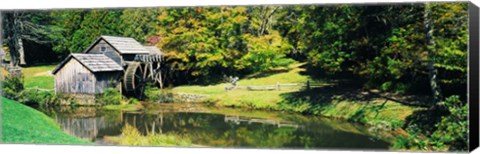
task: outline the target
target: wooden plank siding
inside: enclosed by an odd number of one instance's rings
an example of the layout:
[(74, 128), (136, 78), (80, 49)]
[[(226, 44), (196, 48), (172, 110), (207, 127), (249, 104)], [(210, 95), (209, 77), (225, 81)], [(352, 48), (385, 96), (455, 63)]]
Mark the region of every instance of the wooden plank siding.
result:
[(99, 72), (93, 73), (84, 66), (74, 58), (71, 58), (55, 75), (55, 92), (58, 93), (83, 94), (96, 94), (101, 93), (107, 88), (111, 87), (115, 87), (119, 84), (118, 80), (120, 79), (121, 71)]
[[(123, 65), (125, 64), (119, 52), (117, 51), (111, 46), (106, 42), (104, 40), (100, 40), (97, 44), (93, 45), (93, 47), (85, 53), (92, 54), (103, 54), (115, 61), (115, 62), (121, 66), (125, 66)], [(102, 49), (103, 47), (103, 51)]]
[(121, 76), (120, 72), (97, 72), (99, 73), (95, 73), (94, 75), (96, 79), (95, 88), (95, 92), (98, 93), (103, 93), (103, 91), (107, 88), (113, 88), (117, 87), (120, 83), (118, 81), (120, 80)]
[(55, 93), (69, 93), (76, 94), (80, 93), (87, 94), (95, 94), (95, 81), (96, 79), (93, 73), (86, 68), (79, 62), (75, 58), (71, 58), (55, 75)]

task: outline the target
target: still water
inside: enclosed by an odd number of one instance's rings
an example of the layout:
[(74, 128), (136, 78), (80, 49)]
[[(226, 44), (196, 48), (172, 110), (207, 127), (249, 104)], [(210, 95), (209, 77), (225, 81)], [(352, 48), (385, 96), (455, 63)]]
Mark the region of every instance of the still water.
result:
[(388, 141), (389, 136), (357, 124), (315, 116), (305, 116), (291, 113), (279, 112), (252, 111), (239, 109), (223, 108), (211, 108), (199, 105), (178, 103), (180, 104), (165, 104), (157, 105), (146, 110), (133, 112), (108, 111), (93, 107), (63, 107), (37, 108), (56, 120), (67, 133), (89, 140), (100, 145), (114, 145), (103, 140), (105, 136), (119, 136), (123, 127), (127, 124), (136, 127), (142, 134), (155, 133), (178, 134), (182, 136), (188, 136), (193, 144), (212, 147), (260, 148), (290, 148), (337, 149), (387, 149), (390, 145)]

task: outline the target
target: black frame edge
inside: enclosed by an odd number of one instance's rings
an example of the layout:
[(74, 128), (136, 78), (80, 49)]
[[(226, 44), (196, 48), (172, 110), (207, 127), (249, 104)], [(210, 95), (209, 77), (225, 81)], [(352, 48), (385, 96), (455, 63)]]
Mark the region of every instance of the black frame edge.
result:
[(479, 35), (479, 7), (474, 4), (475, 3), (470, 2), (469, 7), (469, 60), (468, 83), (469, 81), (468, 88), (468, 92), (469, 114), (469, 150), (472, 151), (479, 146), (479, 109), (480, 111), (479, 104), (479, 42), (480, 44)]

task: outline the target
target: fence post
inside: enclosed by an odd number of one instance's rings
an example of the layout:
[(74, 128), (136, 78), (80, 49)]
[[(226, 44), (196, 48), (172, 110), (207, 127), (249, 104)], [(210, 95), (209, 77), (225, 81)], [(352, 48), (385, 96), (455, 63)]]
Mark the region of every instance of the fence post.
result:
[(277, 82), (276, 87), (277, 90), (280, 90), (280, 86), (279, 82)]
[(310, 90), (310, 82), (311, 81), (307, 80), (306, 85), (307, 90)]

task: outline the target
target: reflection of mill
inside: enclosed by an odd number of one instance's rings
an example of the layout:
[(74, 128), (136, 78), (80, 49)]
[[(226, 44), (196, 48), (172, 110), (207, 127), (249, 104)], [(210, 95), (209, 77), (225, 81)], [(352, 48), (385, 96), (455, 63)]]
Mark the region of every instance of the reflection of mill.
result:
[(288, 127), (299, 128), (300, 126), (296, 124), (284, 122), (276, 120), (261, 119), (249, 118), (242, 117), (238, 116), (233, 116), (225, 115), (225, 117), (224, 121), (227, 122), (232, 122), (236, 124), (240, 124), (240, 122), (246, 122), (249, 124), (255, 123), (268, 124), (275, 125), (278, 127)]
[(90, 141), (94, 141), (100, 136), (108, 135), (112, 134), (119, 133), (122, 122), (121, 116), (117, 113), (109, 112), (109, 114), (105, 114), (94, 107), (67, 107), (64, 106), (60, 107), (41, 108), (42, 111), (50, 114), (53, 119), (60, 125), (64, 131), (70, 134)]
[[(76, 116), (70, 115), (66, 117), (62, 116), (55, 116), (54, 118), (62, 127), (64, 131), (72, 135), (91, 141), (101, 138), (104, 136), (115, 136), (120, 134), (122, 129), (125, 124), (129, 124), (133, 126), (138, 129), (142, 132), (146, 133), (163, 133), (162, 126), (163, 128), (164, 118), (163, 114), (159, 114), (154, 116), (152, 120), (148, 120), (148, 122), (142, 120), (145, 117), (140, 117), (129, 115), (125, 113), (120, 113), (117, 118), (113, 118), (103, 115), (90, 115)], [(138, 117), (140, 120), (137, 120)]]
[[(125, 124), (128, 124), (134, 126), (135, 129), (136, 127), (139, 131), (144, 133), (145, 134), (154, 134), (158, 133), (161, 134), (163, 133), (164, 119), (164, 114), (162, 113), (160, 113), (154, 116), (152, 115), (148, 116), (154, 118), (151, 120), (146, 120), (144, 119), (146, 115), (132, 115), (131, 117), (122, 115), (122, 116), (126, 119), (122, 120)], [(137, 121), (137, 116), (140, 116), (141, 121)]]
[(87, 140), (92, 140), (96, 138), (98, 134), (100, 129), (102, 129), (107, 128), (109, 123), (105, 122), (105, 118), (103, 117), (78, 118), (63, 118), (57, 117), (56, 120), (62, 127), (64, 131), (68, 133)]

